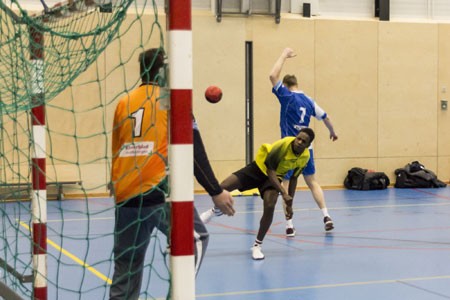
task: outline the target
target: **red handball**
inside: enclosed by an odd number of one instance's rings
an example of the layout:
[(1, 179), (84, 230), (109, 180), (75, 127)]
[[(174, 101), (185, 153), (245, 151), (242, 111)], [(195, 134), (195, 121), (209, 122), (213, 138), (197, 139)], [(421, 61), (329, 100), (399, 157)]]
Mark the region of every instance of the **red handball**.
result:
[(220, 101), (222, 97), (223, 94), (221, 89), (219, 87), (215, 86), (210, 86), (206, 89), (205, 93), (205, 97), (208, 102), (212, 103), (216, 103)]

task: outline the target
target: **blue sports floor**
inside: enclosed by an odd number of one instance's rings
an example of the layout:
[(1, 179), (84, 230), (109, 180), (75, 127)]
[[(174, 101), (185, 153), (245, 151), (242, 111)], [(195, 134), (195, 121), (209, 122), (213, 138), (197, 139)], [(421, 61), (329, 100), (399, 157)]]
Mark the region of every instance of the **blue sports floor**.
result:
[[(335, 229), (328, 233), (323, 230), (322, 216), (309, 191), (298, 191), (294, 203), (294, 224), (298, 234), (293, 238), (285, 238), (285, 224), (280, 201), (270, 232), (263, 242), (264, 261), (252, 261), (250, 250), (255, 237), (262, 211), (262, 201), (258, 196), (235, 197), (237, 214), (233, 217), (215, 217), (207, 226), (211, 234), (208, 251), (197, 279), (197, 299), (240, 300), (397, 300), (431, 300), (450, 299), (450, 187), (438, 189), (390, 189), (374, 191), (324, 190), (329, 211), (335, 223)], [(92, 199), (87, 202), (79, 200), (49, 201), (48, 218), (48, 238), (56, 245), (49, 245), (49, 274), (58, 274), (49, 286), (49, 299), (107, 299), (108, 289), (108, 278), (112, 277), (111, 251), (112, 247), (113, 213), (111, 199)], [(167, 285), (163, 259), (160, 252), (165, 250), (164, 238), (159, 234), (160, 239), (150, 247), (146, 258), (154, 261), (153, 275), (145, 275), (143, 288), (151, 290), (152, 297), (143, 295), (141, 299), (165, 299)], [(207, 195), (196, 195), (195, 202), (199, 212), (209, 209), (212, 203)], [(1, 204), (3, 210), (17, 213), (20, 208), (15, 204)], [(55, 257), (61, 260), (58, 268), (54, 265)], [(26, 260), (29, 255), (25, 250), (21, 255)], [(65, 288), (55, 291), (56, 284)], [(63, 229), (65, 237), (57, 235)], [(89, 219), (85, 214), (86, 210), (90, 212)], [(152, 258), (153, 248), (157, 253)], [(81, 268), (82, 263), (90, 264)]]

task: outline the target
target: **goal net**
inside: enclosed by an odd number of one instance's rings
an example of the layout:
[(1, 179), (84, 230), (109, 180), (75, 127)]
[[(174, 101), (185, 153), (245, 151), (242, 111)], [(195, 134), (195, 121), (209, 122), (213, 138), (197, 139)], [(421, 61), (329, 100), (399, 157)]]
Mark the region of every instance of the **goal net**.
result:
[[(111, 169), (111, 138), (114, 113), (118, 100), (140, 84), (138, 55), (148, 48), (164, 48), (165, 20), (160, 18), (164, 8), (153, 0), (72, 0), (55, 4), (48, 1), (35, 1), (34, 7), (26, 7), (18, 0), (0, 1), (0, 284), (0, 298), (11, 299), (36, 297), (36, 284), (45, 285), (49, 299), (107, 299), (114, 266), (112, 251), (114, 235), (114, 202), (107, 192)], [(150, 244), (145, 266), (141, 298), (146, 299), (157, 299), (169, 297), (170, 275), (166, 257), (166, 237), (155, 232)], [(35, 141), (40, 134), (45, 137), (43, 142)], [(42, 205), (44, 199), (59, 199)], [(41, 166), (39, 152), (45, 160)], [(40, 223), (46, 224), (46, 229), (42, 230)], [(45, 192), (38, 189), (43, 183)]]

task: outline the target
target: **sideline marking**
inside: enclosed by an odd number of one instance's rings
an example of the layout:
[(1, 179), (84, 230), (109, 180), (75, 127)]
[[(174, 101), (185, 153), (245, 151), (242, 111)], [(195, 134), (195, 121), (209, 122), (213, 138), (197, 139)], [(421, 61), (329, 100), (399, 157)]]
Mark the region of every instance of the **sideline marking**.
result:
[(208, 294), (204, 294), (198, 295), (195, 297), (199, 298), (218, 297), (222, 296), (243, 295), (255, 294), (264, 293), (270, 293), (291, 291), (295, 291), (311, 289), (332, 288), (340, 287), (357, 286), (366, 285), (381, 284), (400, 283), (409, 282), (430, 280), (443, 279), (450, 279), (450, 275), (444, 275), (442, 276), (423, 277), (413, 278), (396, 279), (388, 280), (365, 281), (359, 282), (354, 282), (335, 284), (326, 284), (318, 285), (304, 286), (285, 288), (264, 289), (260, 290), (256, 290), (233, 292), (218, 293)]
[[(110, 285), (113, 281), (105, 275), (98, 271), (93, 267), (76, 256), (70, 252), (64, 249), (59, 246), (54, 242), (51, 240), (47, 238), (47, 244), (51, 246), (66, 256), (82, 266), (95, 275)], [(31, 232), (32, 231), (30, 227), (25, 223), (21, 221), (20, 220), (19, 224)]]

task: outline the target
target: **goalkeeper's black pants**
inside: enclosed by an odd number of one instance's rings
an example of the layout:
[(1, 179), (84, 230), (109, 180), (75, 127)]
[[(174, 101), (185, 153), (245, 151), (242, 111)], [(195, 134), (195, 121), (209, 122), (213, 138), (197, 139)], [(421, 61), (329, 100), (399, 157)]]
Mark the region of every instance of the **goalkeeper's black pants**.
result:
[[(110, 290), (110, 300), (130, 300), (139, 299), (143, 274), (145, 255), (152, 236), (152, 231), (156, 228), (169, 237), (170, 219), (170, 211), (169, 204), (166, 203), (147, 207), (116, 207), (116, 215), (114, 245), (114, 273)], [(209, 234), (196, 209), (194, 207), (194, 239), (195, 271), (198, 272), (209, 242)]]

